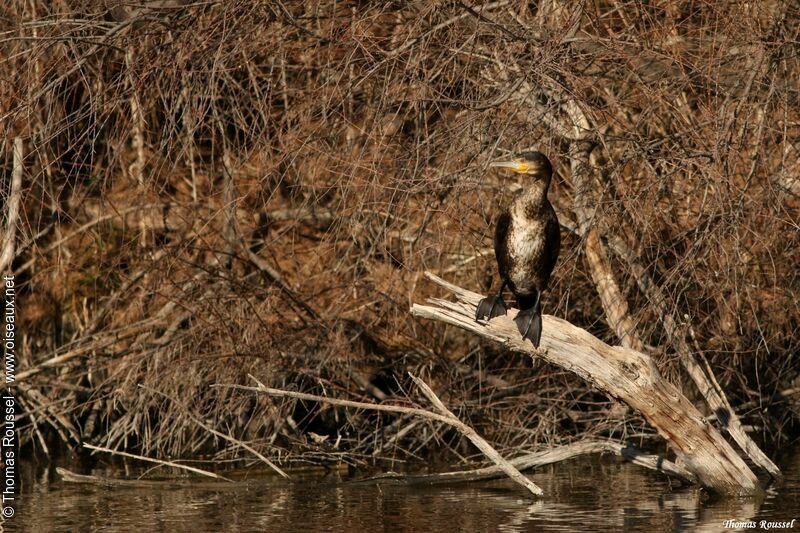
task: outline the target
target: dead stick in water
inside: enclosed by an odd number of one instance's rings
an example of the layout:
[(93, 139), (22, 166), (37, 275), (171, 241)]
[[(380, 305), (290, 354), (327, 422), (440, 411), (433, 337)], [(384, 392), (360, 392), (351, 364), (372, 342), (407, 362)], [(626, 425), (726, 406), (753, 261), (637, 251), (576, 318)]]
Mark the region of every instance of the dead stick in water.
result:
[(456, 428), (465, 436), (482, 452), (510, 477), (514, 481), (527, 489), (534, 495), (540, 496), (544, 493), (541, 488), (531, 481), (509, 462), (502, 457), (494, 448), (473, 429), (462, 422), (450, 411), (446, 407), (425, 382), (409, 373), (410, 377), (439, 412), (450, 420), (449, 424)]

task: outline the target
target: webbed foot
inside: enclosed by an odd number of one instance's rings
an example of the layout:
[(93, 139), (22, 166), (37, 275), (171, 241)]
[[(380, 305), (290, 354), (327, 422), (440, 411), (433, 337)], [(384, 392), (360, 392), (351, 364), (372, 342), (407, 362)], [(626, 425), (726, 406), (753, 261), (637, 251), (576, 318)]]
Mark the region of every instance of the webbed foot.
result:
[(483, 320), (490, 320), (498, 316), (502, 316), (507, 314), (507, 309), (504, 301), (501, 296), (490, 296), (481, 300), (477, 306), (476, 317), (476, 321)]
[(520, 311), (514, 319), (519, 331), (524, 339), (529, 339), (537, 349), (540, 343), (542, 328), (541, 310), (534, 308)]

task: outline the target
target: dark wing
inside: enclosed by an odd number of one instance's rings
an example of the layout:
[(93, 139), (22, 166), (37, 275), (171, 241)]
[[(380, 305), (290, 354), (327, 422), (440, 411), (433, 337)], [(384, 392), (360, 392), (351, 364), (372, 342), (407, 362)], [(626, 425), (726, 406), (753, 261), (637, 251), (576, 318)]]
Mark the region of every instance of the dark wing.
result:
[(558, 258), (560, 250), (560, 226), (554, 210), (551, 205), (545, 228), (545, 248), (542, 260), (542, 275), (543, 285), (542, 289), (546, 288), (551, 274), (554, 268)]
[(511, 222), (511, 218), (508, 212), (504, 211), (498, 218), (496, 224), (494, 242), (494, 248), (500, 276), (503, 279), (508, 279), (508, 274), (510, 267), (510, 259), (508, 251), (508, 241), (507, 237), (510, 230)]

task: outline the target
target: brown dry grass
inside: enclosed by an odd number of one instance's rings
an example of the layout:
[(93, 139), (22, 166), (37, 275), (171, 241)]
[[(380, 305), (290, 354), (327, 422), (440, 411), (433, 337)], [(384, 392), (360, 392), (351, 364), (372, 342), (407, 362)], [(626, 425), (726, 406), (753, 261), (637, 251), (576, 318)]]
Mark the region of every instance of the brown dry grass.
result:
[[(26, 436), (40, 445), (56, 433), (71, 446), (82, 440), (114, 448), (185, 457), (232, 457), (240, 453), (195, 424), (188, 412), (272, 455), (315, 461), (336, 458), (362, 464), (375, 457), (401, 459), (445, 449), (471, 454), (453, 433), (412, 420), (258, 397), (209, 385), (246, 382), (248, 372), (270, 386), (359, 399), (409, 401), (407, 370), (424, 377), (454, 411), (501, 447), (534, 447), (592, 433), (627, 439), (650, 430), (573, 376), (487, 347), (461, 332), (412, 320), (407, 308), (430, 293), (420, 274), (431, 269), (454, 283), (486, 291), (493, 277), (492, 219), (510, 196), (505, 178), (486, 172), (489, 160), (508, 151), (536, 148), (550, 155), (558, 174), (550, 194), (564, 225), (562, 254), (544, 308), (616, 343), (615, 332), (607, 324), (585, 262), (579, 208), (588, 203), (592, 226), (599, 228), (640, 338), (673, 380), (682, 380), (673, 342), (677, 335), (706, 356), (739, 412), (773, 444), (796, 433), (792, 390), (799, 371), (800, 265), (800, 108), (798, 48), (800, 13), (792, 2), (737, 3), (641, 1), (450, 3), (175, 1), (142, 3), (14, 0), (0, 8), (0, 114), (6, 139), (23, 136), (27, 153), (23, 219), (15, 262), (24, 332), (20, 372), (67, 352), (75, 357), (23, 380)], [(577, 102), (592, 126), (583, 144), (569, 138), (568, 101)], [(667, 336), (654, 295), (642, 289), (648, 279), (658, 287), (677, 330)], [(576, 148), (590, 154), (592, 180), (588, 187), (575, 179)], [(2, 162), (4, 182), (11, 172), (10, 142)], [(268, 268), (259, 268), (247, 252), (258, 254)], [(310, 433), (330, 436), (320, 446)]]

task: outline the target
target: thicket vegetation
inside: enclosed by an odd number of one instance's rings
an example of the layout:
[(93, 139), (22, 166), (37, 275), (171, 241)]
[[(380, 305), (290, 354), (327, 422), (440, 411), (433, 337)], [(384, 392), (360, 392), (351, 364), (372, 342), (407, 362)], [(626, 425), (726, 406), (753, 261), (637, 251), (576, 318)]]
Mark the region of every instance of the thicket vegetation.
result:
[(37, 448), (83, 442), (155, 456), (233, 458), (249, 454), (209, 432), (198, 420), (283, 462), (341, 460), (356, 464), (421, 457), (442, 449), (448, 459), (474, 452), (452, 429), (412, 418), (255, 395), (214, 384), (253, 384), (248, 374), (273, 387), (351, 399), (411, 404), (416, 397), (406, 372), (424, 377), (450, 409), (499, 448), (536, 448), (592, 434), (622, 439), (645, 439), (654, 434), (643, 421), (568, 373), (483, 344), (466, 333), (412, 318), (408, 307), (437, 291), (421, 277), (425, 269), (475, 291), (487, 291), (496, 275), (491, 240), (494, 216), (512, 196), (509, 179), (486, 168), (491, 159), (533, 147), (549, 155), (557, 173), (550, 194), (562, 224), (562, 253), (543, 307), (611, 343), (623, 342), (649, 352), (670, 379), (693, 391), (678, 362), (682, 349), (705, 359), (740, 415), (768, 444), (781, 443), (796, 433), (800, 336), (800, 40), (800, 11), (794, 2), (603, 1), (467, 2), (68, 1), (12, 0), (0, 6), (0, 119), (6, 144), (1, 158), (4, 196), (11, 192), (12, 138), (23, 139), (22, 209), (12, 270), (18, 278), (21, 341), (18, 375), (25, 441)]

